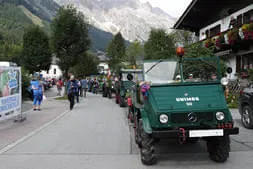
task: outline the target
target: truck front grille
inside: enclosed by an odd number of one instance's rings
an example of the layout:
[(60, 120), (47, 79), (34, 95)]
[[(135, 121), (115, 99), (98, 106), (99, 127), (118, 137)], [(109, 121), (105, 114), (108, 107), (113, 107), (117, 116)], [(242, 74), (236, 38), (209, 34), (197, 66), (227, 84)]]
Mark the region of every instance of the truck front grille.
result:
[[(191, 113), (174, 113), (172, 114), (171, 115), (171, 122), (174, 123), (192, 123), (192, 122), (189, 118), (189, 114)], [(213, 117), (213, 112), (196, 112), (192, 114), (196, 115), (197, 119), (196, 121), (193, 122), (206, 121), (213, 121), (214, 115)]]

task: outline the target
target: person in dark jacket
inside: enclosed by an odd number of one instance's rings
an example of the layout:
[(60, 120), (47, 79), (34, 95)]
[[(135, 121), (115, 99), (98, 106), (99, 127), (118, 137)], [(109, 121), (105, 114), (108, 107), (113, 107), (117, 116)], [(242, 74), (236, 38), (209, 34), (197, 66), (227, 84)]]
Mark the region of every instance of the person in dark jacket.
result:
[(72, 74), (68, 82), (67, 83), (67, 91), (68, 99), (70, 103), (70, 110), (72, 110), (74, 106), (75, 102), (74, 101), (75, 97), (78, 92), (78, 84), (73, 75)]

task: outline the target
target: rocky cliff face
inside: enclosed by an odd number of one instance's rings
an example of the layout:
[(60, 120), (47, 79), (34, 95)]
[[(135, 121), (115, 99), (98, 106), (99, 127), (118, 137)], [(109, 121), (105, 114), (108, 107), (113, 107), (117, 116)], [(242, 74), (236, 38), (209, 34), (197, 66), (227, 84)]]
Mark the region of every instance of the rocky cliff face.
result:
[(87, 19), (89, 23), (102, 30), (115, 34), (120, 31), (125, 39), (131, 41), (137, 39), (141, 41), (147, 40), (151, 28), (162, 28), (167, 30), (175, 24), (175, 19), (171, 17), (160, 9), (158, 8), (154, 8), (148, 3), (142, 3), (138, 0), (54, 0), (60, 5), (73, 4), (81, 11), (83, 12)]

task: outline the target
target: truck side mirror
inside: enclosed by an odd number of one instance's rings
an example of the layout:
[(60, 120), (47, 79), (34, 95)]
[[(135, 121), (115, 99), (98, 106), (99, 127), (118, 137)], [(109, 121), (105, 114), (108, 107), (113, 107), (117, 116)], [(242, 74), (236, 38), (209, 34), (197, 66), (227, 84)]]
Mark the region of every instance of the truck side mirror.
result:
[(228, 67), (226, 71), (227, 71), (228, 74), (232, 73), (232, 68), (230, 67)]
[(133, 75), (132, 74), (128, 74), (127, 77), (128, 80), (131, 81), (133, 80)]

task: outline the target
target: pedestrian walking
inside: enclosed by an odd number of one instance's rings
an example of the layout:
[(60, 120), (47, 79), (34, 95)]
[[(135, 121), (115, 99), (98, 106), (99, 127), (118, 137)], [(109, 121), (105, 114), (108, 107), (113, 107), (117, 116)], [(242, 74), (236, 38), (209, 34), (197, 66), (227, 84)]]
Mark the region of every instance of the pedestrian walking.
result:
[(96, 94), (97, 94), (97, 92), (99, 85), (97, 79), (96, 81), (96, 77), (93, 82), (93, 86), (92, 84), (93, 88), (93, 93)]
[(56, 83), (58, 94), (57, 92), (57, 96), (61, 96), (61, 93), (63, 85), (63, 82), (60, 77), (59, 79)]
[(70, 103), (70, 110), (72, 110), (74, 106), (75, 102), (74, 99), (75, 101), (75, 97), (77, 94), (78, 90), (78, 86), (77, 82), (74, 77), (75, 76), (71, 75), (69, 81), (67, 83), (67, 91), (68, 99)]
[(36, 110), (40, 111), (42, 109), (40, 108), (43, 98), (44, 89), (43, 84), (40, 80), (41, 80), (40, 75), (37, 73), (35, 73), (31, 82), (30, 82), (32, 90), (33, 90), (33, 108), (34, 112)]
[(78, 86), (76, 96), (77, 103), (79, 103), (79, 98), (81, 90), (81, 84), (80, 79), (77, 79), (76, 82)]
[(85, 75), (84, 77), (81, 81), (81, 97), (86, 97), (86, 93), (88, 88), (88, 82), (86, 78), (85, 79)]

